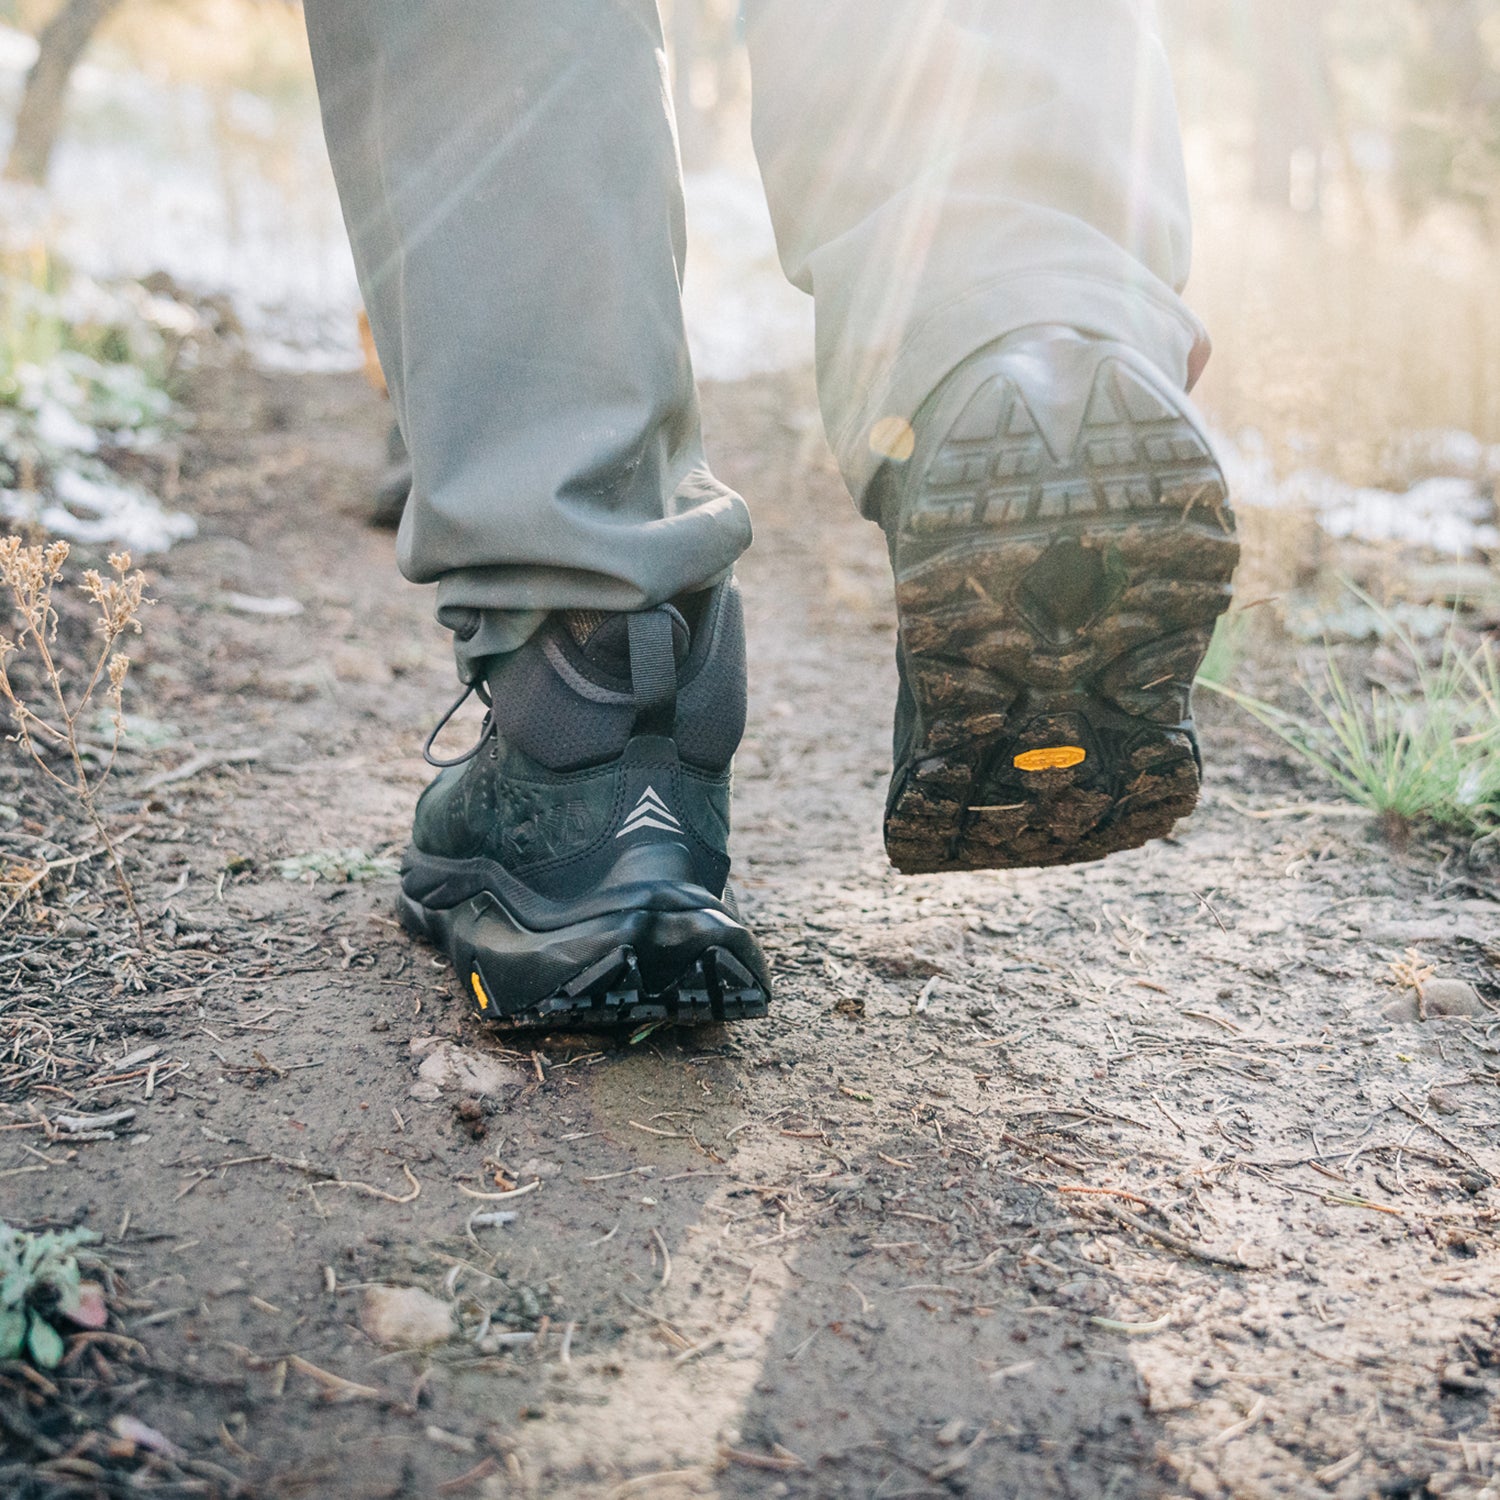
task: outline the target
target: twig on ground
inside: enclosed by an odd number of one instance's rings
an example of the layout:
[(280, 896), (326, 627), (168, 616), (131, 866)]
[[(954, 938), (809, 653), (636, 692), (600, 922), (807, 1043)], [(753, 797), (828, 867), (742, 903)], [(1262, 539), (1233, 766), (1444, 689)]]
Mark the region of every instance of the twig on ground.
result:
[(755, 1469), (776, 1472), (790, 1472), (807, 1467), (802, 1459), (777, 1445), (777, 1452), (773, 1454), (757, 1454), (722, 1444), (718, 1452), (723, 1461)]
[(385, 1393), (377, 1388), (356, 1383), (325, 1370), (296, 1355), (288, 1355), (285, 1362), (291, 1368), (315, 1381), (325, 1391), (325, 1399), (332, 1403), (340, 1403), (360, 1399), (385, 1400)]
[(421, 1185), (409, 1168), (403, 1162), (401, 1169), (411, 1187), (410, 1191), (403, 1195), (396, 1195), (362, 1182), (336, 1179), (318, 1183), (320, 1187), (350, 1189), (377, 1199), (395, 1204), (406, 1204), (414, 1201), (421, 1194)]
[(1267, 1399), (1261, 1395), (1256, 1400), (1243, 1420), (1224, 1429), (1208, 1440), (1210, 1446), (1223, 1446), (1251, 1430), (1263, 1417), (1267, 1408)]
[(1153, 1225), (1111, 1202), (1100, 1202), (1096, 1206), (1102, 1211), (1126, 1226), (1181, 1254), (1210, 1263), (1240, 1270), (1258, 1269), (1255, 1265), (1238, 1257), (1214, 1251), (1198, 1243)]
[(656, 1227), (652, 1225), (651, 1234), (662, 1256), (663, 1262), (660, 1278), (660, 1285), (663, 1289), (668, 1285), (672, 1271), (672, 1260), (664, 1239)]
[(142, 798), (164, 787), (185, 781), (205, 771), (221, 765), (245, 764), (259, 760), (265, 752), (260, 746), (233, 750), (200, 752), (177, 767), (155, 774), (133, 788), (134, 795)]
[(537, 1179), (521, 1187), (505, 1191), (490, 1193), (472, 1189), (463, 1184), (457, 1184), (459, 1191), (470, 1198), (486, 1201), (503, 1201), (515, 1198), (539, 1190), (542, 1180)]

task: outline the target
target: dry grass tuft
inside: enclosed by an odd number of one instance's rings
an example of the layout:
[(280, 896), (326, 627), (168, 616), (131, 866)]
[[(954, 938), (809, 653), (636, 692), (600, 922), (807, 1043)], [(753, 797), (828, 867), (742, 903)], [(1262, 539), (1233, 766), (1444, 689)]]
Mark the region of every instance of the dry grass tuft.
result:
[(1455, 627), (1448, 628), (1437, 664), (1430, 664), (1421, 644), (1363, 591), (1351, 587), (1351, 592), (1382, 621), (1384, 633), (1409, 661), (1411, 685), (1403, 688), (1372, 680), (1359, 689), (1348, 680), (1331, 648), (1325, 647), (1317, 678), (1302, 684), (1310, 708), (1304, 713), (1289, 712), (1205, 678), (1201, 684), (1237, 703), (1339, 787), (1353, 801), (1378, 814), (1391, 838), (1402, 841), (1415, 825), (1430, 824), (1483, 842), (1500, 835), (1500, 662), (1488, 640), (1465, 646)]
[[(142, 946), (146, 937), (128, 875), (98, 806), (98, 795), (113, 768), (124, 727), (122, 695), (131, 660), (117, 649), (124, 635), (141, 632), (140, 612), (150, 601), (144, 596), (145, 574), (132, 570), (128, 552), (109, 556), (109, 577), (91, 569), (83, 574), (82, 587), (99, 611), (96, 626), (100, 644), (87, 682), (70, 690), (53, 655), (58, 620), (52, 599), (71, 549), (65, 541), (29, 546), (14, 534), (0, 541), (0, 584), (8, 590), (19, 628), (16, 638), (0, 637), (0, 694), (16, 730), (15, 736), (43, 775), (78, 801), (109, 858)], [(113, 738), (102, 768), (89, 772), (79, 724), (100, 692), (112, 715)], [(45, 708), (40, 712), (19, 695), (9, 669), (12, 656), (33, 654), (41, 668)], [(16, 891), (0, 917), (2, 921), (49, 873), (44, 869), (24, 877), (18, 869), (5, 872), (4, 889)]]

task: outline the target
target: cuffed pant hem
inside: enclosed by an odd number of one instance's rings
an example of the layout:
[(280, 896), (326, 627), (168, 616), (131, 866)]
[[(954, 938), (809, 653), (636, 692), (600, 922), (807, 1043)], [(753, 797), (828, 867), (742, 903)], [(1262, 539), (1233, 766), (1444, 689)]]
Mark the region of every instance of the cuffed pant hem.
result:
[(1202, 325), (1164, 288), (1125, 287), (1118, 281), (1076, 272), (1014, 273), (985, 284), (928, 315), (910, 332), (882, 376), (872, 382), (863, 400), (829, 437), (849, 490), (864, 512), (863, 499), (884, 457), (871, 446), (871, 429), (883, 418), (897, 417), (909, 422), (944, 378), (970, 355), (1020, 329), (1041, 324), (1065, 325), (1094, 336), (1115, 340), (1144, 354), (1176, 384), (1186, 389), (1207, 343)]

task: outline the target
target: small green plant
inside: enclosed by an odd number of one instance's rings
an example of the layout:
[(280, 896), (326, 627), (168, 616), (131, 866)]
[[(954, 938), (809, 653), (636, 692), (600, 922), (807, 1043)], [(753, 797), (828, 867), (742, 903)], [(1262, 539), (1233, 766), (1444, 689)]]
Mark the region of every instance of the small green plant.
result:
[[(131, 660), (116, 650), (122, 635), (142, 630), (138, 616), (146, 603), (144, 573), (131, 571), (129, 553), (111, 555), (109, 578), (91, 569), (83, 574), (82, 586), (99, 611), (95, 629), (100, 641), (88, 680), (71, 692), (53, 653), (58, 621), (52, 598), (70, 549), (65, 541), (28, 547), (16, 535), (0, 539), (0, 584), (7, 592), (20, 629), (15, 640), (0, 635), (0, 701), (8, 709), (18, 740), (44, 775), (79, 802), (109, 858), (143, 947), (145, 935), (128, 876), (96, 800), (111, 771), (124, 725), (122, 695)], [(108, 704), (112, 726), (111, 751), (101, 767), (90, 770), (81, 734), (97, 692)], [(40, 667), (46, 712), (38, 712), (20, 695), (10, 671), (11, 657), (23, 652), (34, 655)], [(38, 881), (34, 881), (4, 909), (6, 915)], [(63, 759), (66, 770), (55, 770), (49, 750)]]
[(397, 873), (397, 864), (391, 859), (383, 858), (360, 849), (352, 848), (339, 850), (321, 850), (280, 860), (275, 867), (282, 880), (314, 882), (322, 880), (337, 884), (362, 882), (385, 878)]
[(1405, 690), (1373, 682), (1363, 692), (1350, 683), (1327, 646), (1319, 678), (1303, 685), (1312, 712), (1292, 713), (1209, 680), (1202, 683), (1242, 707), (1356, 802), (1381, 816), (1391, 837), (1403, 838), (1413, 825), (1425, 822), (1482, 840), (1500, 833), (1500, 661), (1488, 640), (1467, 648), (1450, 626), (1436, 665), (1430, 665), (1415, 637), (1359, 589), (1350, 589), (1380, 618), (1386, 635), (1411, 660), (1413, 685)]
[(1245, 654), (1248, 620), (1248, 611), (1241, 609), (1224, 614), (1217, 621), (1208, 651), (1198, 670), (1196, 682), (1214, 688), (1224, 686)]
[(0, 1359), (20, 1358), (24, 1353), (41, 1369), (54, 1369), (63, 1357), (64, 1343), (56, 1323), (67, 1322), (85, 1328), (102, 1328), (107, 1317), (102, 1286), (83, 1279), (74, 1251), (99, 1239), (93, 1232), (79, 1229), (34, 1234), (16, 1230), (0, 1220)]

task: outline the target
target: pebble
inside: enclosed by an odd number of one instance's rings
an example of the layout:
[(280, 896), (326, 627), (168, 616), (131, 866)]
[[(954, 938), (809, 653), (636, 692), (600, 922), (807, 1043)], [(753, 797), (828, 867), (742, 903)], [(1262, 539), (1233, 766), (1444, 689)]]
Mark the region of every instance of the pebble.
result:
[(1481, 1017), (1486, 1014), (1486, 1008), (1474, 987), (1465, 980), (1434, 978), (1423, 985), (1421, 995), (1428, 1018)]
[(453, 1089), (470, 1096), (497, 1096), (507, 1088), (517, 1087), (522, 1080), (517, 1070), (477, 1050), (458, 1046), (441, 1038), (415, 1038), (410, 1045), (411, 1054), (422, 1058), (418, 1071), (419, 1082), (429, 1084), (438, 1090)]
[(1410, 1024), (1423, 1021), (1484, 1017), (1488, 1011), (1472, 985), (1463, 980), (1435, 978), (1423, 984), (1419, 997), (1416, 991), (1407, 990), (1383, 1008), (1382, 1016), (1391, 1022)]
[(450, 1304), (416, 1287), (372, 1287), (366, 1289), (361, 1306), (360, 1323), (366, 1334), (376, 1342), (388, 1347), (419, 1347), (443, 1342), (454, 1334), (453, 1310)]

